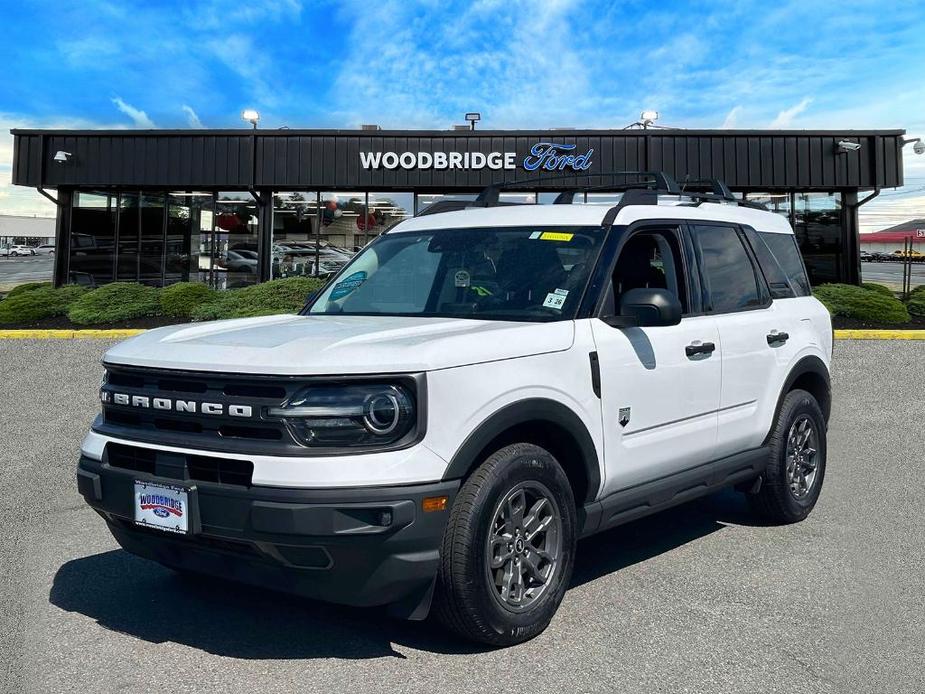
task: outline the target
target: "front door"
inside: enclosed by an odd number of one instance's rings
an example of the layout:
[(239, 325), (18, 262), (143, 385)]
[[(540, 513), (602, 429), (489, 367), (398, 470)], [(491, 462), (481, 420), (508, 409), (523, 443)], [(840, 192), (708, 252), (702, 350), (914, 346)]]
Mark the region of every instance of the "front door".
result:
[(632, 231), (617, 259), (602, 315), (618, 312), (621, 293), (636, 287), (662, 287), (678, 295), (685, 315), (677, 326), (614, 328), (596, 317), (591, 323), (600, 366), (606, 472), (602, 491), (604, 496), (714, 459), (722, 372), (718, 349), (719, 335), (713, 316), (691, 315), (691, 290), (679, 229), (670, 228), (645, 228)]

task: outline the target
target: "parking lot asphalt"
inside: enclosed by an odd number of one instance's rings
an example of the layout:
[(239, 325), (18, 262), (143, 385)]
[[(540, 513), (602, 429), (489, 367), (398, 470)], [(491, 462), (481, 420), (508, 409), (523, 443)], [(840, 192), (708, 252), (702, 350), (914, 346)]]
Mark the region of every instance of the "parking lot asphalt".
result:
[(14, 286), (28, 282), (45, 281), (51, 281), (54, 262), (54, 256), (48, 255), (22, 257), (0, 258), (0, 291), (6, 291)]
[(0, 681), (0, 692), (420, 692), (788, 692), (920, 692), (925, 690), (925, 509), (923, 413), (925, 409), (925, 342), (837, 342), (828, 469), (819, 505), (806, 522), (784, 528), (755, 524), (737, 493), (724, 492), (581, 542), (573, 584), (550, 628), (533, 642), (492, 652), (459, 641), (430, 624), (393, 621), (378, 612), (341, 608), (213, 581), (184, 581), (165, 569), (122, 552), (76, 491), (74, 469), (79, 443), (95, 411), (103, 341), (22, 341), (0, 341)]
[[(862, 280), (866, 282), (881, 283), (897, 291), (902, 288), (903, 266), (902, 262), (862, 262), (861, 267)], [(911, 263), (911, 286), (914, 287), (925, 284), (925, 263)]]

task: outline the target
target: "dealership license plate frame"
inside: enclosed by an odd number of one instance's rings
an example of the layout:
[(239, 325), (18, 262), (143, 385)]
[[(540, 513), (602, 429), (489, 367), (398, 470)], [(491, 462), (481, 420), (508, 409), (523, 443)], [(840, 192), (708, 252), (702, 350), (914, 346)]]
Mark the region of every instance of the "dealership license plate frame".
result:
[[(133, 519), (136, 526), (150, 528), (157, 531), (179, 536), (187, 536), (199, 532), (198, 496), (196, 487), (179, 484), (172, 484), (141, 479), (135, 479), (133, 485)], [(148, 509), (141, 509), (141, 493), (164, 492), (168, 498), (175, 498), (184, 501), (182, 523), (172, 522), (177, 518), (160, 519), (154, 512), (154, 508)]]

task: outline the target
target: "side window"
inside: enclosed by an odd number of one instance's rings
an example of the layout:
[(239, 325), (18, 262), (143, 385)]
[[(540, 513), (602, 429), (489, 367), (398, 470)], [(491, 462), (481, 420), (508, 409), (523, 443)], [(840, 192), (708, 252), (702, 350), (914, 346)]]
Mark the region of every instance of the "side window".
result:
[(712, 313), (732, 312), (761, 306), (763, 303), (755, 270), (740, 236), (734, 228), (717, 226), (695, 225), (692, 229), (695, 244), (700, 254), (703, 276)]
[(773, 254), (788, 278), (793, 289), (798, 296), (807, 296), (811, 294), (811, 289), (802, 258), (794, 234), (785, 233), (758, 232), (759, 236), (765, 243)]
[(743, 230), (754, 253), (763, 274), (768, 284), (772, 299), (793, 298), (796, 294), (791, 286), (789, 278), (774, 255), (757, 232), (746, 226)]
[(622, 295), (631, 289), (638, 288), (657, 288), (666, 289), (678, 297), (682, 307), (682, 313), (686, 314), (690, 312), (686, 279), (677, 235), (671, 231), (647, 231), (635, 232), (624, 245), (614, 268), (611, 280), (611, 289), (605, 299), (605, 312), (612, 313), (618, 312)]

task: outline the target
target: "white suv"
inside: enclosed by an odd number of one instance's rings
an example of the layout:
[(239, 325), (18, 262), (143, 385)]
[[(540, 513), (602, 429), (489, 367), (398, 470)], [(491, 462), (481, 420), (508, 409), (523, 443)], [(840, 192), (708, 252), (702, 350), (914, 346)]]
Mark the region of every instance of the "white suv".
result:
[(805, 519), (817, 501), (825, 472), (832, 334), (829, 314), (811, 293), (794, 235), (783, 217), (720, 196), (632, 188), (615, 208), (557, 205), (484, 206), (421, 216), (402, 222), (365, 248), (298, 314), (159, 328), (122, 343), (106, 352), (101, 412), (81, 447), (78, 488), (126, 550), (181, 571), (204, 573), (350, 605), (390, 605), (392, 614), (420, 620), (433, 607), (445, 624), (469, 638), (500, 646), (529, 639), (547, 627), (569, 585), (578, 539), (731, 485), (742, 491), (765, 518), (782, 524)]

